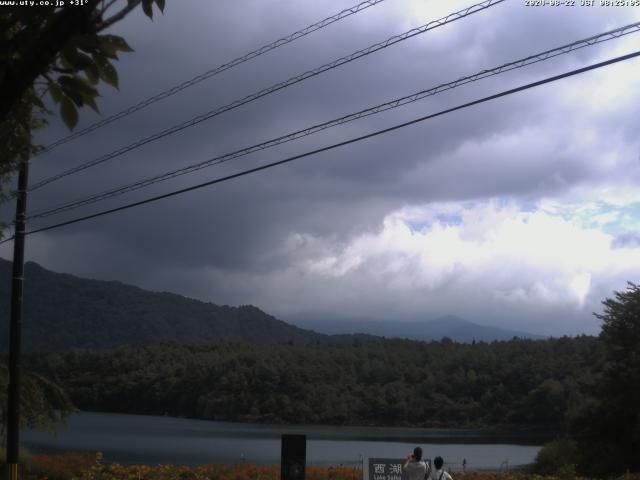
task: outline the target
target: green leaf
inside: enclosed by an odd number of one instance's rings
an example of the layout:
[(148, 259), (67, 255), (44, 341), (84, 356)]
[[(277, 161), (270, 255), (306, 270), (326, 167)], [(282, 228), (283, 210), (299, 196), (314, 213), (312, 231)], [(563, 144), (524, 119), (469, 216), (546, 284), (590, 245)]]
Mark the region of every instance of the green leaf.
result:
[(116, 88), (118, 88), (118, 75), (116, 70), (111, 64), (110, 60), (105, 56), (98, 52), (92, 56), (99, 70), (99, 75), (102, 80)]
[(119, 88), (119, 82), (117, 70), (113, 66), (110, 62), (106, 61), (101, 65), (99, 66), (100, 70), (100, 78), (110, 85), (117, 89)]
[(65, 56), (61, 55), (60, 56), (60, 63), (62, 67), (63, 68), (67, 70), (72, 70), (74, 69), (74, 65), (70, 62), (68, 60)]
[(75, 70), (79, 68), (78, 63), (78, 53), (74, 45), (67, 45), (60, 51), (62, 61), (64, 65)]
[(62, 118), (64, 122), (70, 130), (73, 130), (76, 125), (78, 121), (78, 113), (76, 108), (72, 101), (68, 97), (64, 96), (61, 99), (61, 104), (60, 113)]
[(153, 13), (152, 6), (153, 0), (142, 0), (142, 8), (144, 13), (151, 19), (153, 18)]
[(88, 66), (93, 64), (94, 63), (91, 57), (83, 53), (79, 52), (77, 52), (76, 64), (80, 70), (85, 70)]
[(97, 66), (100, 70), (102, 65), (109, 62), (109, 60), (107, 56), (103, 54), (100, 50), (97, 50), (97, 51), (91, 54), (91, 56), (96, 66)]
[(51, 81), (48, 85), (49, 92), (53, 100), (56, 104), (60, 103), (61, 100), (63, 96), (62, 90), (60, 88), (56, 83), (52, 82)]
[(58, 78), (58, 83), (61, 88), (62, 96), (67, 98), (73, 101), (76, 105), (81, 106), (83, 105), (83, 101), (80, 93), (75, 82), (74, 83), (74, 78), (68, 75), (63, 75)]
[(38, 96), (34, 96), (32, 102), (33, 100), (34, 105), (41, 109), (45, 109), (46, 108), (44, 104)]
[(92, 54), (97, 50), (98, 46), (98, 41), (95, 35), (90, 35), (86, 34), (84, 35), (79, 35), (73, 38), (72, 42), (73, 41), (79, 49), (85, 52)]
[(101, 43), (99, 46), (98, 50), (102, 56), (113, 59), (117, 60), (118, 58), (117, 52), (118, 52), (117, 48), (108, 43)]
[(88, 81), (91, 85), (95, 85), (99, 82), (100, 74), (98, 66), (93, 62), (85, 68), (84, 71)]
[(88, 84), (86, 80), (76, 75), (70, 76), (64, 75), (57, 78), (62, 87), (66, 90), (73, 90), (81, 92), (87, 92), (96, 95), (97, 91), (94, 87)]
[(159, 9), (162, 13), (164, 12), (165, 4), (165, 0), (155, 0), (155, 2)]
[(125, 39), (119, 36), (113, 35), (100, 35), (98, 37), (100, 46), (104, 45), (108, 45), (113, 48), (117, 51), (130, 52), (134, 51), (128, 44)]
[(95, 97), (97, 96), (93, 96), (89, 94), (83, 94), (82, 96), (85, 104), (87, 105), (93, 110), (97, 113), (100, 113), (99, 109), (96, 102), (95, 101)]
[(116, 59), (118, 58), (117, 54), (119, 50), (118, 46), (111, 41), (108, 35), (98, 37), (98, 48), (101, 53), (105, 56), (109, 58)]
[(82, 94), (78, 91), (69, 89), (63, 89), (63, 93), (68, 99), (72, 100), (75, 105), (79, 107), (83, 106), (85, 102), (84, 102)]

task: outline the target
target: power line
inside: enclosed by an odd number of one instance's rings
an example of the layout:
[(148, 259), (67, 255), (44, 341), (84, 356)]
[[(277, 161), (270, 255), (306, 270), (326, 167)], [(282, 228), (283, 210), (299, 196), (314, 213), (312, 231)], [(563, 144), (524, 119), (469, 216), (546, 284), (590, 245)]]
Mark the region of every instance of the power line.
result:
[(97, 122), (85, 128), (49, 144), (40, 154), (50, 151), (59, 146), (76, 139), (147, 107), (152, 104), (171, 96), (183, 90), (232, 68), (294, 41), (338, 21), (384, 1), (385, 0), (368, 0), (343, 10), (338, 13), (313, 24), (237, 58), (227, 63), (218, 66), (180, 84), (159, 93), (121, 111)]
[(582, 48), (618, 38), (622, 36), (640, 31), (640, 22), (635, 23), (580, 40), (490, 69), (486, 70), (425, 90), (347, 115), (275, 138), (255, 145), (214, 157), (205, 161), (194, 164), (109, 190), (81, 199), (68, 202), (56, 207), (29, 215), (27, 219), (43, 218), (91, 204), (140, 189), (163, 181), (226, 162), (236, 158), (298, 139), (336, 126), (402, 106), (445, 91), (492, 76), (547, 60)]
[(388, 47), (402, 41), (463, 18), (501, 3), (506, 0), (487, 0), (471, 6), (398, 35), (392, 37), (329, 63), (290, 78), (283, 82), (278, 83), (226, 105), (210, 111), (116, 150), (80, 165), (40, 181), (29, 187), (30, 192), (52, 182), (112, 159), (147, 144), (178, 132), (221, 114), (234, 109), (292, 85)]
[[(530, 83), (470, 102), (418, 118), (413, 120), (334, 144), (281, 160), (246, 170), (230, 175), (164, 194), (110, 209), (34, 230), (24, 233), (28, 235), (54, 229), (124, 210), (188, 192), (230, 180), (310, 156), (338, 148), (393, 131), (437, 117), (529, 89), (610, 65), (640, 56), (640, 50), (635, 52), (567, 72)], [(4, 243), (14, 238), (10, 238), (0, 243)]]

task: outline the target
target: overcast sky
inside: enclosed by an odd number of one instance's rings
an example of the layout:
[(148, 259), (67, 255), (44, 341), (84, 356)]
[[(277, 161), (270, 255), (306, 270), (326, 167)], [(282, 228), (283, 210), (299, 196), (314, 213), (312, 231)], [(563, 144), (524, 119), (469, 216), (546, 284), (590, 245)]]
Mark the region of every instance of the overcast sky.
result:
[[(220, 304), (253, 304), (284, 320), (318, 317), (424, 321), (449, 313), (477, 322), (546, 335), (598, 333), (601, 300), (640, 278), (640, 61), (631, 60), (424, 122), (362, 142), (149, 205), (27, 237), (26, 257), (49, 269), (97, 279), (117, 280), (149, 289), (169, 291)], [(511, 0), (418, 36), (241, 107), (104, 164), (32, 192), (28, 209), (35, 211), (231, 151), (639, 20), (640, 7), (584, 7), (528, 7), (523, 0)], [(123, 55), (119, 65), (121, 91), (103, 85), (99, 104), (104, 117), (354, 4), (356, 0), (236, 0), (232, 1), (168, 0), (164, 16), (157, 14), (152, 22), (137, 11), (113, 28), (137, 51)], [(470, 1), (389, 0), (206, 81), (32, 161), (32, 183), (256, 91), (474, 3)], [(546, 77), (640, 49), (639, 33), (461, 87), (409, 105), (95, 205), (30, 224), (34, 228), (197, 183), (347, 139)], [(68, 133), (55, 120), (38, 138), (45, 144)], [(82, 111), (80, 128), (101, 119), (91, 111)], [(0, 256), (11, 259), (11, 244), (3, 244)]]

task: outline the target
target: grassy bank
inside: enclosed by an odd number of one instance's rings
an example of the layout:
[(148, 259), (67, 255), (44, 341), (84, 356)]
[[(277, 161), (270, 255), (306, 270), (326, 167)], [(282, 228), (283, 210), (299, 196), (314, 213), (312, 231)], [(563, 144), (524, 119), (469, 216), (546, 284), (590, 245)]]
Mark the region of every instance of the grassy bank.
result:
[[(93, 455), (73, 453), (46, 455), (33, 455), (25, 465), (25, 480), (216, 480), (280, 480), (280, 465), (257, 465), (248, 463), (236, 464), (214, 464), (197, 466), (155, 465), (123, 465), (112, 463), (98, 464)], [(334, 467), (330, 468), (311, 466), (306, 466), (306, 480), (362, 480), (362, 470), (349, 467)]]
[[(219, 464), (203, 465), (195, 467), (187, 466), (161, 465), (151, 466), (145, 465), (98, 464), (92, 455), (73, 453), (54, 455), (34, 455), (26, 462), (24, 480), (280, 480), (280, 465), (228, 464)], [(491, 473), (481, 472), (453, 473), (455, 480), (587, 480), (581, 477), (576, 477), (569, 469), (552, 476), (544, 476), (521, 473)], [(351, 467), (328, 467), (306, 466), (306, 480), (362, 480), (362, 471)], [(640, 474), (627, 474), (615, 480), (640, 480)]]

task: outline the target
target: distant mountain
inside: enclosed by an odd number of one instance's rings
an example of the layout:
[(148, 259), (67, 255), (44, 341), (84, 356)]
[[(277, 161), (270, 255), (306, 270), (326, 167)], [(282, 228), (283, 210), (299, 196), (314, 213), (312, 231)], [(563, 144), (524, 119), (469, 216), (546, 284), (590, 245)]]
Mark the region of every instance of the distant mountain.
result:
[(338, 319), (328, 320), (324, 318), (301, 319), (293, 320), (292, 323), (304, 328), (327, 334), (350, 334), (362, 332), (372, 335), (394, 338), (394, 337), (428, 341), (433, 340), (439, 340), (446, 337), (458, 342), (489, 341), (509, 340), (515, 337), (531, 339), (541, 339), (545, 337), (528, 333), (477, 324), (452, 315), (448, 315), (429, 321), (383, 321)]
[[(23, 329), (23, 348), (27, 351), (54, 351), (77, 347), (107, 347), (170, 342), (188, 344), (201, 344), (219, 340), (240, 341), (252, 343), (350, 343), (356, 341), (370, 342), (380, 336), (424, 340), (439, 340), (445, 336), (459, 342), (507, 340), (515, 337), (526, 338), (544, 338), (526, 333), (479, 325), (454, 316), (447, 316), (426, 322), (352, 320), (319, 318), (294, 321), (295, 325), (280, 320), (251, 305), (232, 307), (203, 302), (172, 293), (150, 291), (118, 282), (93, 280), (52, 272), (31, 261), (25, 264), (25, 299)], [(11, 263), (0, 258), (0, 352), (8, 348)]]
[[(23, 348), (28, 351), (54, 351), (77, 347), (106, 347), (167, 342), (190, 344), (201, 344), (218, 340), (244, 341), (254, 343), (351, 343), (356, 338), (367, 341), (367, 337), (346, 335), (328, 336), (285, 323), (253, 306), (220, 306), (191, 299), (176, 294), (152, 292), (118, 282), (91, 280), (67, 274), (54, 273), (32, 262), (25, 264), (25, 297), (23, 331)], [(8, 350), (9, 313), (11, 274), (11, 263), (0, 258), (0, 350)]]

